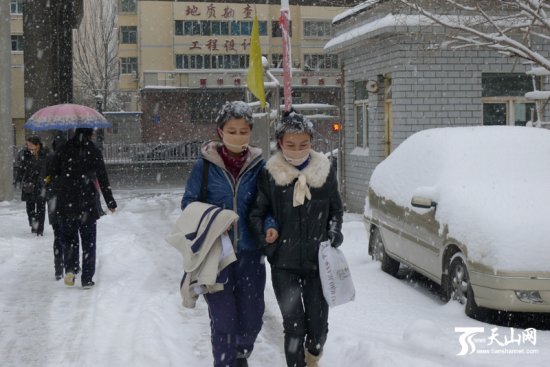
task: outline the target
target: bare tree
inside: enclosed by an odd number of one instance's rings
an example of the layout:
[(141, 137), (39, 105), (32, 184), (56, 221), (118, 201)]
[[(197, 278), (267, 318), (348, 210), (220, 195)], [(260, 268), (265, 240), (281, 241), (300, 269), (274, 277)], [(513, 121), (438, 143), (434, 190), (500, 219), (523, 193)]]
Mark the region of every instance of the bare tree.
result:
[[(541, 45), (550, 42), (550, 19), (547, 13), (550, 9), (550, 4), (544, 0), (511, 0), (489, 1), (449, 0), (434, 1), (418, 0), (398, 0), (403, 4), (446, 29), (446, 36), (449, 40), (445, 46), (454, 49), (469, 47), (479, 47), (491, 49), (503, 54), (518, 58), (531, 65), (534, 91), (537, 92), (536, 76), (545, 75), (550, 75), (550, 60), (547, 54), (543, 53)], [(532, 93), (531, 98), (536, 100), (537, 117), (536, 126), (541, 126), (545, 108), (550, 98), (550, 93), (546, 92)]]
[(80, 26), (75, 33), (75, 42), (73, 67), (74, 67), (75, 88), (81, 92), (76, 95), (83, 100), (79, 103), (92, 104), (98, 94), (102, 96), (102, 103), (103, 109), (114, 109), (117, 103), (115, 98), (116, 82), (119, 76), (118, 53), (117, 2), (113, 0), (87, 0), (84, 4), (84, 16)]

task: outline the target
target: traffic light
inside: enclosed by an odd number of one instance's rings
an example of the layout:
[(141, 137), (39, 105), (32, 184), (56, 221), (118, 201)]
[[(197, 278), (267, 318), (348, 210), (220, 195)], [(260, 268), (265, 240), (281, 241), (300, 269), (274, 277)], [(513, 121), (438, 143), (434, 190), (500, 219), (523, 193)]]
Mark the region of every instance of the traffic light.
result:
[(341, 132), (342, 128), (342, 124), (339, 122), (333, 122), (332, 125), (332, 132), (336, 133)]

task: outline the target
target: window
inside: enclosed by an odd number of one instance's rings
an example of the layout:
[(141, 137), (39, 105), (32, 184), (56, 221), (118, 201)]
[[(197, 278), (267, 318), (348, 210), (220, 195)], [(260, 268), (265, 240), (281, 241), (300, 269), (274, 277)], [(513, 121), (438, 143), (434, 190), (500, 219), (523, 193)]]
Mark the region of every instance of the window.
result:
[(232, 21), (231, 24), (231, 35), (240, 35), (241, 33), (241, 22), (236, 21)]
[(367, 138), (368, 138), (368, 99), (366, 88), (366, 81), (356, 81), (354, 86), (355, 90), (354, 105), (355, 139), (355, 145), (360, 148), (367, 148), (368, 146)]
[(137, 74), (137, 57), (128, 57), (124, 58), (121, 58), (120, 61), (121, 74)]
[(137, 27), (135, 26), (122, 26), (120, 27), (121, 31), (121, 43), (124, 44), (137, 44)]
[(137, 9), (137, 1), (135, 0), (120, 0), (120, 4), (119, 6), (120, 12), (127, 13), (135, 13)]
[(267, 21), (259, 21), (259, 35), (262, 36), (267, 36)]
[(184, 33), (184, 22), (180, 20), (175, 20), (175, 35), (183, 35)]
[(11, 38), (11, 50), (14, 51), (23, 51), (24, 49), (24, 39), (22, 35), (12, 35)]
[(24, 3), (23, 5), (23, 0), (11, 0), (10, 3), (10, 14), (21, 14), (23, 13)]
[(201, 28), (201, 35), (209, 36), (212, 34), (211, 29), (211, 22), (209, 21), (202, 21), (200, 22)]
[[(215, 35), (237, 35), (250, 36), (252, 29), (252, 21), (209, 21), (205, 20), (201, 21), (193, 21), (175, 20), (175, 35), (181, 36), (196, 35), (208, 36)], [(267, 36), (267, 21), (263, 21), (259, 23), (259, 34), (262, 36)]]
[[(282, 32), (280, 28), (279, 23), (278, 21), (272, 21), (272, 37), (282, 37)], [(289, 31), (291, 37), (292, 35), (292, 21), (290, 21), (289, 26)]]
[(176, 54), (176, 69), (244, 69), (248, 68), (249, 62), (249, 55), (237, 55), (234, 54), (230, 55), (190, 55)]
[(338, 55), (330, 55), (322, 54), (318, 55), (314, 54), (305, 54), (304, 57), (304, 70), (308, 71), (309, 70), (316, 70), (316, 71), (324, 69), (338, 69)]
[(332, 32), (331, 23), (326, 21), (304, 21), (304, 37), (328, 38), (332, 36)]
[[(533, 90), (533, 86), (532, 77), (522, 73), (484, 73), (482, 76), (482, 88), (483, 122), (484, 125), (508, 125), (525, 126), (527, 122), (536, 119), (536, 112), (535, 103), (524, 98), (525, 93)], [(540, 84), (540, 78), (536, 80)]]
[(241, 24), (241, 35), (251, 35), (252, 27), (252, 22), (248, 21), (242, 21)]
[(283, 56), (282, 54), (272, 54), (271, 56), (271, 60), (272, 60), (271, 64), (273, 68), (282, 68)]
[(119, 123), (118, 121), (114, 121), (110, 120), (112, 121), (112, 126), (111, 133), (114, 134), (119, 134)]

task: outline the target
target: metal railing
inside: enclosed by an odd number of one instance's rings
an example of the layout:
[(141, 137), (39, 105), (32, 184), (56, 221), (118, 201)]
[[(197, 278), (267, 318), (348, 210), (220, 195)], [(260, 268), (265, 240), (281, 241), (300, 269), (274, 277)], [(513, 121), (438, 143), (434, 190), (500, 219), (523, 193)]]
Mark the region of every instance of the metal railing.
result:
[(123, 143), (103, 144), (103, 156), (106, 164), (120, 164), (143, 163), (187, 162), (196, 160), (200, 156), (200, 152), (202, 141), (189, 141), (187, 142), (155, 143), (141, 143), (129, 144)]

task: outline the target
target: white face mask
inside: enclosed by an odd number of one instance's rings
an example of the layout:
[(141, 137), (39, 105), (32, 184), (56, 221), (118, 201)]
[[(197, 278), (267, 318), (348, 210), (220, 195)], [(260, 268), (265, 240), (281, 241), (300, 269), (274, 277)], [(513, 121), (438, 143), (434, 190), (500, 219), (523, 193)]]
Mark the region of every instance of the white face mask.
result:
[(224, 145), (230, 152), (235, 153), (241, 153), (247, 150), (249, 145), (250, 135), (237, 135), (223, 134), (222, 140)]
[(295, 151), (296, 150), (290, 150), (282, 149), (282, 152), (283, 156), (288, 163), (294, 166), (299, 166), (306, 162), (310, 155), (310, 150), (309, 148), (307, 149)]

